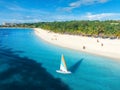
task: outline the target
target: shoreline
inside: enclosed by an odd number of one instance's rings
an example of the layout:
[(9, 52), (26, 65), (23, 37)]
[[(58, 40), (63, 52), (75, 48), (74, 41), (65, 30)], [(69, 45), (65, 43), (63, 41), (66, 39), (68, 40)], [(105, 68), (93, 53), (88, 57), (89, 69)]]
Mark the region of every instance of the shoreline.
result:
[(88, 53), (92, 54), (106, 57), (114, 59), (120, 60), (120, 40), (118, 39), (111, 40), (111, 39), (94, 38), (92, 37), (86, 37), (74, 35), (62, 34), (56, 33), (46, 30), (44, 30), (40, 28), (33, 28), (33, 31), (34, 29), (36, 35), (37, 35), (42, 39), (45, 41), (47, 41), (49, 43), (62, 47), (71, 49), (79, 51)]
[(21, 27), (0, 27), (0, 29), (31, 29), (33, 28), (29, 28)]

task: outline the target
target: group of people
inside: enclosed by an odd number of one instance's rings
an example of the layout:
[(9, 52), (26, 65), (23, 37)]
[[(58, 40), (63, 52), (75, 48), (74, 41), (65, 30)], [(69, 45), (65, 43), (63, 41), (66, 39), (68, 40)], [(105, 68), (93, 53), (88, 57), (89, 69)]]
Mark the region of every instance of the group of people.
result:
[[(103, 43), (101, 43), (101, 46), (103, 46)], [(99, 40), (97, 39), (98, 44), (99, 42)]]
[[(97, 43), (99, 43), (100, 42), (97, 38)], [(84, 47), (83, 45), (83, 49), (86, 49), (85, 45)], [(101, 43), (101, 46), (103, 46), (103, 43)]]

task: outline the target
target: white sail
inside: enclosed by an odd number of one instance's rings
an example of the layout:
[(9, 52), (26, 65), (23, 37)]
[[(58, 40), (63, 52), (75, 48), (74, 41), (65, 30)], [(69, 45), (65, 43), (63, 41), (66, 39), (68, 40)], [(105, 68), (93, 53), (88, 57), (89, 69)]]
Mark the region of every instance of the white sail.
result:
[(62, 54), (60, 66), (60, 70), (57, 70), (57, 72), (67, 74), (71, 73), (71, 72), (67, 70), (67, 68), (64, 58), (64, 56)]
[(66, 73), (67, 69), (66, 64), (64, 58), (64, 56), (62, 54), (61, 60), (60, 69), (61, 71), (65, 71)]

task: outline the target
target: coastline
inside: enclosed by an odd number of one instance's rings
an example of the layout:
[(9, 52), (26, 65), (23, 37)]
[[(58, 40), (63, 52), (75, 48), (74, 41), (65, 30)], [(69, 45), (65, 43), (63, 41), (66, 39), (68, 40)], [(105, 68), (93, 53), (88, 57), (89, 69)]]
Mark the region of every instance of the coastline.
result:
[(44, 30), (40, 28), (33, 28), (33, 31), (34, 29), (36, 35), (37, 35), (42, 39), (52, 44), (63, 47), (75, 50), (89, 53), (97, 55), (106, 57), (115, 59), (120, 60), (120, 40), (118, 39), (104, 39), (100, 38), (86, 37), (74, 35), (62, 34), (55, 33), (47, 30)]
[(0, 27), (0, 29), (32, 29), (32, 28), (20, 27)]

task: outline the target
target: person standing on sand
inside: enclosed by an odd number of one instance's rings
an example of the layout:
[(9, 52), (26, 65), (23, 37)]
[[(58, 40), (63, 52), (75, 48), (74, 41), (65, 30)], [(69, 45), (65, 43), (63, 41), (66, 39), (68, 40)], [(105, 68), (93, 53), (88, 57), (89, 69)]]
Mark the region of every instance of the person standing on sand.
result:
[(84, 49), (87, 47), (83, 46), (83, 50)]
[(101, 46), (103, 46), (103, 43), (101, 43)]
[(99, 42), (98, 38), (97, 41), (98, 42)]

